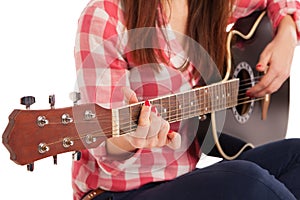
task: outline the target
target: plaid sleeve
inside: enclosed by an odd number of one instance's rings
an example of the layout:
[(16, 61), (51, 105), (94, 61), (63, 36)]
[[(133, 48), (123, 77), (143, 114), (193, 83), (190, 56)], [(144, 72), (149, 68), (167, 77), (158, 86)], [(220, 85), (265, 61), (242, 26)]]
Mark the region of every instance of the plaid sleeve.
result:
[(283, 17), (287, 15), (291, 15), (296, 23), (298, 39), (300, 42), (300, 1), (298, 0), (236, 0), (233, 6), (233, 10), (232, 15), (229, 21), (229, 22), (233, 22), (242, 17), (244, 17), (252, 13), (253, 11), (258, 10), (262, 10), (266, 9), (275, 29), (277, 28), (279, 24)]
[(75, 55), (77, 75), (77, 84), (81, 93), (83, 103), (96, 103), (106, 108), (110, 109), (114, 107), (122, 106), (124, 101), (124, 96), (122, 93), (122, 87), (129, 86), (128, 77), (127, 63), (123, 57), (124, 31), (125, 30), (121, 19), (119, 19), (119, 5), (114, 2), (106, 1), (96, 1), (91, 5), (86, 7), (79, 20), (79, 24), (76, 38), (75, 51)]
[(268, 13), (274, 25), (274, 27), (277, 27), (284, 16), (289, 15), (291, 15), (293, 18), (296, 24), (297, 30), (298, 39), (300, 42), (300, 1), (298, 0), (268, 0), (268, 6), (267, 4)]

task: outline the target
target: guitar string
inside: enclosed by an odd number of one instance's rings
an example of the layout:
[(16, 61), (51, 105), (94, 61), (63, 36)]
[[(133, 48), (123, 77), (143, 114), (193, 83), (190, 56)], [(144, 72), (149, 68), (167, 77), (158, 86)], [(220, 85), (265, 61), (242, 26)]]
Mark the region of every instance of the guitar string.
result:
[[(206, 102), (198, 104), (192, 105), (195, 107), (199, 106), (201, 107), (206, 104), (204, 103)], [(103, 122), (108, 122), (104, 120), (109, 119), (108, 121), (110, 121), (110, 119), (108, 118), (104, 118), (106, 117), (103, 118), (101, 119), (105, 121)], [(212, 101), (208, 103), (214, 104), (218, 104), (213, 101)], [(179, 110), (184, 110), (187, 108), (183, 107)], [(238, 98), (238, 102), (239, 101), (244, 99)], [(239, 96), (244, 96), (244, 94), (239, 94)], [(102, 117), (101, 115), (97, 115), (96, 117)], [(226, 103), (231, 103), (228, 101), (226, 101)], [(188, 107), (191, 107), (191, 105), (188, 105)], [(174, 112), (177, 110), (171, 110)], [(183, 106), (185, 106), (184, 103)], [(198, 102), (200, 101), (195, 101)], [(217, 99), (216, 101), (218, 101)], [(220, 106), (219, 104), (218, 106)]]
[[(96, 138), (96, 141), (100, 137), (105, 139), (106, 138), (112, 137), (113, 135), (110, 128), (109, 128), (105, 130), (102, 130), (101, 134), (100, 132), (99, 134), (99, 130), (92, 131), (88, 133), (82, 133), (82, 136), (73, 137), (69, 137), (70, 140), (74, 142), (80, 140), (84, 145), (88, 145), (88, 144), (83, 142), (83, 140), (84, 140), (88, 137)], [(131, 125), (131, 130), (124, 131), (123, 135), (124, 134), (129, 133), (133, 131), (137, 128), (137, 124), (136, 123), (133, 125)], [(256, 101), (264, 99), (262, 98), (256, 98), (258, 99), (254, 99), (246, 101), (242, 103), (236, 105), (239, 105), (252, 102), (252, 101)], [(54, 142), (45, 144), (49, 147), (53, 145), (60, 144), (63, 142), (61, 141), (56, 141)], [(182, 120), (191, 118), (187, 116), (188, 117), (183, 118)], [(96, 142), (92, 142), (93, 145)]]
[[(92, 131), (88, 133), (82, 133), (82, 136), (74, 137), (69, 137), (70, 140), (75, 142), (77, 140), (85, 140), (88, 136), (91, 137), (96, 138), (98, 139), (100, 137), (106, 138), (114, 136), (113, 135), (110, 128), (109, 128), (105, 130), (102, 130), (101, 134), (100, 132), (99, 134), (99, 130)], [(250, 103), (254, 101), (254, 102), (257, 101), (264, 99), (262, 98), (257, 98), (255, 99), (248, 99), (248, 100), (238, 104), (235, 106), (241, 105), (246, 103)], [(125, 130), (123, 134), (125, 134), (129, 133), (133, 131), (137, 128), (137, 124), (136, 123), (130, 126), (132, 130), (126, 131)], [(56, 141), (54, 142), (45, 144), (48, 145), (49, 147), (52, 145), (60, 144), (63, 142), (61, 141)], [(182, 120), (191, 118), (188, 116), (182, 119)], [(87, 144), (85, 143), (85, 145), (89, 145)], [(53, 124), (55, 123), (50, 123)], [(94, 141), (93, 143), (95, 143)]]
[[(172, 119), (172, 117), (176, 116), (178, 117), (178, 111), (181, 111), (181, 116), (182, 120), (186, 118), (187, 119), (192, 117), (190, 116), (196, 117), (198, 114), (198, 112), (194, 111), (191, 112), (190, 105), (188, 105), (188, 110), (187, 112), (187, 107), (183, 107), (186, 105), (184, 103), (182, 109), (177, 109), (169, 111), (169, 114), (164, 113), (165, 114), (169, 116), (169, 119)], [(88, 134), (83, 132), (83, 136), (70, 138), (70, 140), (81, 140), (87, 137), (87, 136), (98, 137), (110, 137), (114, 134), (111, 133), (111, 129), (110, 127), (101, 131), (103, 132), (99, 134), (99, 130), (97, 130), (93, 131)], [(256, 101), (262, 100), (264, 98), (258, 98), (252, 99), (248, 97), (245, 97), (241, 98), (237, 98), (238, 103), (239, 102), (236, 106), (251, 102)], [(130, 126), (128, 127), (123, 127), (122, 126), (123, 130), (128, 129), (130, 130), (125, 132), (129, 133), (135, 130), (137, 126), (137, 120), (133, 121), (130, 120), (130, 122), (127, 122), (120, 125), (130, 124)], [(50, 143), (47, 145), (52, 145), (57, 143), (61, 143), (61, 141), (57, 141), (57, 142)], [(203, 104), (205, 103), (201, 104), (202, 103), (198, 104), (192, 105), (196, 107), (198, 106), (205, 105)], [(246, 94), (240, 94), (237, 96), (243, 96)], [(51, 124), (61, 124), (59, 123), (48, 123)], [(239, 86), (249, 85), (249, 83)], [(177, 113), (174, 115), (170, 114), (171, 113)], [(246, 82), (245, 78), (242, 82)], [(89, 123), (96, 123), (94, 122), (87, 122)], [(261, 77), (256, 77), (256, 79), (260, 78)], [(97, 117), (101, 116), (102, 115), (97, 115)], [(226, 103), (232, 103), (227, 101)], [(210, 102), (213, 104), (216, 102)], [(78, 123), (82, 123), (80, 122), (75, 122)], [(240, 102), (241, 100), (244, 102)], [(178, 121), (178, 119), (177, 120), (174, 121)], [(216, 105), (219, 106), (221, 105)]]
[[(68, 138), (72, 141), (81, 140), (87, 139), (85, 138), (89, 137), (99, 139), (99, 137), (103, 137), (105, 138), (113, 136), (112, 131), (111, 133), (111, 128), (107, 128), (107, 129), (102, 130), (102, 132), (99, 130), (92, 131), (88, 133), (82, 133), (82, 136), (76, 137), (72, 137)], [(134, 122), (134, 124), (130, 124), (130, 127), (124, 127), (120, 130), (124, 132), (122, 134), (130, 133), (130, 132), (134, 131), (137, 127), (137, 122)], [(253, 101), (257, 101), (262, 99), (264, 98), (262, 98), (258, 99), (245, 101), (239, 104), (237, 105), (239, 105), (252, 102)], [(183, 112), (183, 115), (182, 120), (191, 118), (190, 113), (184, 117), (185, 114)], [(61, 143), (63, 141), (57, 141), (55, 142), (46, 144), (48, 145), (52, 145)], [(91, 142), (94, 143), (96, 142)], [(175, 121), (177, 121), (176, 119)]]
[[(248, 78), (246, 79), (240, 80), (239, 82), (240, 84), (246, 82), (250, 81), (251, 83), (252, 79), (252, 78)], [(262, 78), (263, 76), (264, 75), (261, 75), (253, 77), (253, 81), (254, 80), (257, 80)]]
[[(212, 110), (211, 109), (209, 106), (213, 106), (217, 107), (221, 106), (217, 104), (221, 103), (225, 103), (224, 102), (220, 102), (220, 100), (213, 100), (215, 101), (206, 102), (202, 103), (202, 102), (199, 104), (200, 101), (195, 101), (198, 103), (191, 106), (198, 107), (203, 107), (203, 105), (208, 104), (207, 106), (208, 106), (208, 110)], [(182, 107), (179, 109), (177, 109), (169, 111), (170, 112), (174, 112), (178, 113), (178, 110), (183, 111), (181, 110), (185, 111), (185, 110), (189, 109), (189, 111), (187, 112), (191, 113), (191, 109), (190, 109), (191, 105), (189, 103), (186, 108), (185, 106), (186, 106), (185, 102), (182, 102)], [(106, 122), (111, 121), (110, 118), (106, 118), (107, 116), (104, 117), (100, 115), (95, 116), (98, 117), (102, 117), (103, 123)], [(243, 96), (243, 98), (238, 98), (237, 101), (246, 100), (244, 99), (249, 99), (248, 97), (244, 97), (244, 94), (240, 94), (237, 96)], [(170, 118), (173, 116), (167, 113), (169, 112), (163, 114), (170, 116), (172, 116), (168, 118)], [(124, 116), (129, 117), (129, 114), (128, 116), (125, 114), (119, 116), (124, 117)], [(227, 103), (232, 103), (229, 101), (224, 101)], [(183, 115), (187, 114), (183, 112), (183, 114), (181, 115)], [(194, 113), (198, 113), (196, 110)], [(79, 121), (75, 122), (77, 123), (81, 122)], [(88, 121), (84, 121), (85, 123)], [(208, 100), (207, 98), (206, 100)], [(168, 101), (167, 99), (166, 101)], [(209, 104), (207, 103), (211, 103)], [(52, 124), (54, 124), (53, 122)]]

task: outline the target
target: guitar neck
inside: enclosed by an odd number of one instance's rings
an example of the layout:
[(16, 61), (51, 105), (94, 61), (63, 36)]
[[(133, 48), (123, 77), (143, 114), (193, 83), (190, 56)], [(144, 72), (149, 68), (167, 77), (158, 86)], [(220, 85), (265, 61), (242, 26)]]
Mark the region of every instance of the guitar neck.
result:
[[(108, 110), (96, 104), (84, 104), (66, 108), (43, 110), (14, 110), (9, 117), (9, 123), (3, 135), (3, 143), (7, 148), (11, 155), (11, 159), (18, 164), (22, 165), (30, 163), (43, 158), (71, 151), (75, 151), (87, 148), (95, 148), (106, 138), (132, 132), (137, 128), (138, 120), (141, 108), (144, 103), (135, 104), (116, 109)], [(198, 116), (235, 106), (237, 103), (239, 84), (239, 79), (232, 79), (232, 80), (194, 89), (187, 92), (180, 93), (150, 100), (151, 104), (156, 107), (157, 110), (164, 119), (171, 123)], [(55, 133), (55, 135), (49, 134), (50, 133)]]
[[(218, 83), (203, 87), (196, 88), (189, 91), (166, 96), (159, 98), (149, 100), (151, 104), (155, 107), (160, 115), (167, 121), (171, 123), (217, 111), (232, 107), (237, 105), (237, 99), (239, 87), (239, 79), (233, 79), (228, 81)], [(112, 110), (112, 135), (116, 136), (134, 131), (137, 127), (140, 110), (143, 103), (139, 103)]]

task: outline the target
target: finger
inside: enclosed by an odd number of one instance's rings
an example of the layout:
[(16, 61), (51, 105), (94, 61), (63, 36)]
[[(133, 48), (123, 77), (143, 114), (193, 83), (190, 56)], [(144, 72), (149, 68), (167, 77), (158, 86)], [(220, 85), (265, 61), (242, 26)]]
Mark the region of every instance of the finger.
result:
[(139, 127), (140, 126), (150, 126), (150, 121), (151, 107), (152, 107), (149, 102), (150, 101), (146, 101), (142, 107), (141, 110), (138, 122)]
[(157, 134), (158, 146), (161, 147), (167, 145), (169, 142), (168, 134), (170, 129), (170, 125), (167, 121), (163, 120), (163, 121), (160, 128), (158, 135)]
[(258, 62), (256, 66), (256, 70), (260, 72), (266, 72), (270, 63), (271, 57), (272, 57), (272, 53), (269, 50), (270, 47), (268, 45), (261, 54)]
[(247, 89), (246, 95), (250, 97), (260, 97), (266, 94), (270, 94), (272, 91), (272, 87), (274, 87), (274, 84), (273, 86), (271, 85), (275, 83), (274, 80), (276, 80), (278, 74), (271, 68), (270, 69), (263, 77), (258, 83), (248, 90)]
[(128, 87), (124, 87), (122, 90), (125, 98), (125, 101), (129, 104), (137, 103), (138, 101), (137, 97), (135, 92)]
[(280, 87), (282, 84), (286, 79), (279, 77), (277, 77), (270, 85), (263, 90), (260, 91), (255, 94), (255, 96), (260, 97), (265, 96), (267, 94), (272, 94), (272, 93), (277, 91)]
[(149, 128), (149, 126), (138, 126), (135, 132), (128, 134), (128, 140), (131, 144), (134, 147), (140, 149), (145, 147), (147, 143), (147, 141), (146, 139)]
[(150, 125), (150, 120), (151, 106), (150, 104), (145, 102), (145, 104), (143, 105), (140, 113), (138, 125), (136, 130), (135, 131), (128, 134), (128, 139), (132, 146), (136, 148), (144, 148), (147, 142), (146, 139), (149, 131)]
[[(270, 81), (272, 77), (267, 77), (273, 75), (267, 74), (269, 75), (264, 76), (256, 85), (251, 88), (247, 90), (246, 95), (252, 98), (253, 97), (257, 97), (259, 93), (260, 95), (264, 89), (269, 86), (270, 82)], [(271, 54), (268, 49), (269, 49), (269, 46), (267, 46), (261, 54), (258, 62), (256, 66), (256, 70), (260, 72), (267, 72), (267, 71), (269, 67), (271, 56)]]
[(138, 138), (146, 138), (150, 127), (150, 123), (151, 105), (149, 103), (145, 102), (146, 103), (142, 106), (138, 122), (138, 124), (137, 128), (135, 132), (131, 133), (131, 136)]
[(147, 138), (151, 138), (152, 137), (157, 136), (157, 134), (158, 134), (160, 130), (164, 120), (163, 120), (161, 116), (159, 116), (155, 113), (152, 111), (150, 114), (150, 126), (149, 131), (147, 137)]
[(181, 146), (181, 135), (179, 133), (172, 131), (171, 130), (168, 134), (168, 136), (169, 142), (167, 146), (170, 147), (170, 148), (175, 150), (180, 148)]

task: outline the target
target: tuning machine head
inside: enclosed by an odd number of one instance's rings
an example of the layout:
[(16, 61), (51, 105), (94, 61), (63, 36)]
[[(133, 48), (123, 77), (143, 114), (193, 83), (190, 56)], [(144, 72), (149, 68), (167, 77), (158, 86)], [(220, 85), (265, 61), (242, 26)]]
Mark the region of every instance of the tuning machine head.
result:
[(25, 105), (27, 110), (28, 109), (29, 109), (31, 105), (35, 103), (35, 97), (33, 96), (25, 96), (20, 99), (20, 103), (21, 105)]

